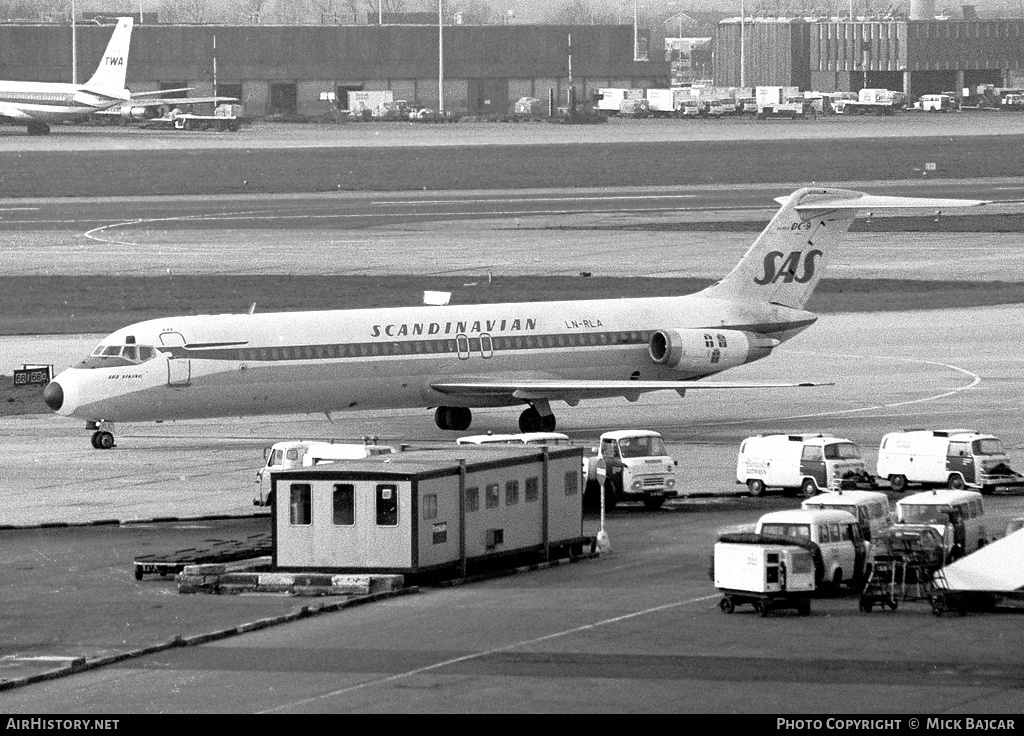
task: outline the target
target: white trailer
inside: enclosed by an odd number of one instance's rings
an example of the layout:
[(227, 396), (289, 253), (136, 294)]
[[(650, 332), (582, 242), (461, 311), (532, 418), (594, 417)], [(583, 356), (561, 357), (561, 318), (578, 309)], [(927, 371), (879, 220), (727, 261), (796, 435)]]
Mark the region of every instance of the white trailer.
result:
[(809, 615), (811, 606), (810, 598), (815, 589), (816, 574), (813, 553), (808, 544), (797, 541), (765, 537), (760, 535), (739, 533), (722, 535), (714, 546), (713, 571), (715, 586), (724, 594), (718, 606), (724, 613), (733, 613), (735, 606), (750, 602), (759, 616), (766, 616), (770, 608), (794, 608), (802, 615)]

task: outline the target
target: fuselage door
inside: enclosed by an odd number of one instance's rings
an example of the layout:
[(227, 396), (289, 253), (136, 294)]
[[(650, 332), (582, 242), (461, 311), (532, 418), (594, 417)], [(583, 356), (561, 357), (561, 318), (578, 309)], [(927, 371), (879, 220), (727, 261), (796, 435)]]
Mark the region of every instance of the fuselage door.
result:
[(179, 333), (175, 332), (168, 332), (160, 334), (160, 339), (163, 346), (170, 349), (171, 354), (168, 359), (168, 375), (167, 384), (171, 386), (184, 386), (190, 384), (190, 359), (184, 357), (185, 338)]

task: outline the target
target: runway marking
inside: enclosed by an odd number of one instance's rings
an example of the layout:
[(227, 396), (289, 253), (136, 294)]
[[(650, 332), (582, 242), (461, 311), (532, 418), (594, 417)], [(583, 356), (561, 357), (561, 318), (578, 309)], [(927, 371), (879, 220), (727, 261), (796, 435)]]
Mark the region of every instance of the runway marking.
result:
[(529, 646), (627, 620), (644, 615), (717, 598), (720, 594), (716, 594), (665, 604), (557, 632), (533, 639), (514, 643), (484, 651), (458, 657), (390, 676), (375, 679), (323, 694), (277, 706), (257, 713), (273, 713), (284, 709), (307, 704), (356, 691), (375, 685), (385, 684), (470, 660), (482, 658), (524, 646)]
[[(882, 409), (889, 409), (938, 400), (952, 396), (975, 387), (982, 381), (981, 376), (969, 370), (956, 365), (923, 359), (883, 356), (848, 355), (832, 354), (832, 358), (877, 359), (886, 357), (893, 360), (938, 366), (964, 374), (972, 378), (970, 383), (945, 392), (920, 398), (883, 404), (877, 404), (858, 408), (829, 411), (811, 414), (806, 414), (778, 417), (773, 418), (772, 421), (781, 421), (853, 414)], [(723, 426), (749, 423), (749, 420), (735, 420), (731, 421), (707, 423), (716, 426)], [(820, 354), (807, 351), (793, 351), (794, 353), (821, 357), (827, 357)]]

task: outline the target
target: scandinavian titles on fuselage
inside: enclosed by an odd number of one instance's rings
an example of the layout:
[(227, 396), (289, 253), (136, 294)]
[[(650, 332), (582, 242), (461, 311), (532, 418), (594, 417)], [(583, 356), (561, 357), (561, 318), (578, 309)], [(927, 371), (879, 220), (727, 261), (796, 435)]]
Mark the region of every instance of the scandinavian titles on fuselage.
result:
[(482, 333), (536, 331), (536, 319), (531, 318), (523, 319), (514, 319), (461, 321), (404, 323), (374, 324), (371, 329), (370, 337), (392, 337), (425, 335)]

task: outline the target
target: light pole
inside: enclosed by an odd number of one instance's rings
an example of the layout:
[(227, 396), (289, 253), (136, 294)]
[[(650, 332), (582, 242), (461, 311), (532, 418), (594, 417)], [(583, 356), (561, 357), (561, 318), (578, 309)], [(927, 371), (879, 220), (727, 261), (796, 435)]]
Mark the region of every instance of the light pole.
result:
[(739, 86), (742, 88), (746, 88), (745, 79), (745, 5), (743, 0), (741, 0), (740, 45), (740, 82)]
[(439, 36), (439, 100), (438, 111), (440, 116), (444, 114), (444, 75), (443, 52), (443, 0), (438, 0), (438, 14)]
[(76, 7), (75, 0), (72, 0), (71, 11), (71, 23), (72, 45), (72, 84), (77, 84), (77, 42), (76, 19)]

